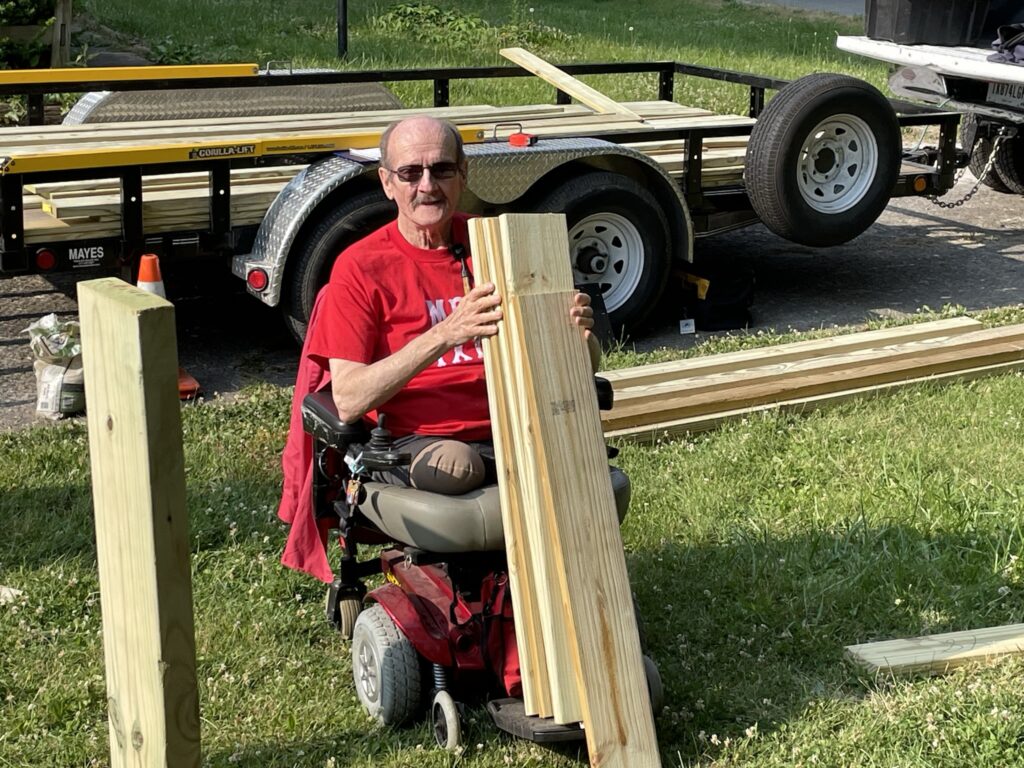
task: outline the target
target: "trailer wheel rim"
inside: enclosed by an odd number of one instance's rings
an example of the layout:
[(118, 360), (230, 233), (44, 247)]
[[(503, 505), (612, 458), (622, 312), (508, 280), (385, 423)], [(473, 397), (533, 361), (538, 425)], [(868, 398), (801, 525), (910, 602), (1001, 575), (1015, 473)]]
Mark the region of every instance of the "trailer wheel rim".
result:
[(866, 122), (853, 114), (832, 115), (817, 125), (809, 134), (800, 152), (797, 171), (799, 190), (805, 202), (816, 211), (827, 214), (837, 214), (848, 210), (857, 205), (866, 195), (875, 177), (878, 166), (878, 145), (874, 134)]
[(572, 263), (574, 280), (577, 284), (594, 283), (598, 285), (608, 312), (613, 312), (627, 302), (636, 290), (644, 273), (646, 260), (643, 238), (634, 223), (622, 215), (610, 212), (600, 212), (581, 219), (569, 231), (570, 254)]

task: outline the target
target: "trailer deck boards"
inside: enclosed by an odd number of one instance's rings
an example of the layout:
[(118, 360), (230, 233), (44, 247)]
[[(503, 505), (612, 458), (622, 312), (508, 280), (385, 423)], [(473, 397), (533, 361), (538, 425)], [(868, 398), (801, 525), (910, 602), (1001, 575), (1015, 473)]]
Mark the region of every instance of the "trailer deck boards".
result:
[[(305, 120), (286, 120), (255, 126), (202, 126), (195, 128), (179, 121), (150, 123), (148, 128), (124, 129), (122, 124), (92, 124), (48, 132), (9, 132), (0, 135), (0, 164), (5, 173), (37, 170), (27, 160), (38, 163), (49, 157), (61, 163), (81, 152), (124, 154), (111, 164), (162, 162), (151, 157), (154, 150), (166, 147), (200, 147), (218, 144), (230, 145), (261, 144), (271, 145), (264, 151), (277, 153), (273, 144), (293, 145), (289, 151), (303, 151), (302, 140), (317, 141), (328, 135), (350, 136), (353, 148), (365, 143), (361, 136), (378, 133), (396, 119), (408, 114), (429, 114), (448, 119), (467, 131), (475, 129), (478, 134), (465, 137), (470, 141), (506, 136), (516, 130), (516, 124), (539, 135), (611, 134), (620, 131), (643, 131), (657, 128), (747, 126), (755, 122), (752, 118), (735, 115), (721, 115), (668, 102), (646, 102), (639, 121), (623, 116), (599, 115), (580, 107), (567, 106), (558, 111), (544, 113), (535, 106), (522, 113), (517, 107), (426, 110), (344, 113), (331, 120), (311, 115)], [(102, 167), (98, 161), (89, 167)]]
[[(126, 162), (136, 153), (160, 154), (176, 147), (179, 155), (200, 140), (204, 146), (293, 143), (302, 145), (312, 135), (321, 136), (332, 130), (361, 138), (377, 136), (391, 121), (412, 110), (269, 117), (246, 125), (246, 134), (220, 121), (159, 121), (136, 124), (117, 123), (0, 130), (0, 155), (16, 158), (21, 151), (38, 162), (64, 163), (69, 156), (99, 163), (108, 152)], [(598, 115), (581, 105), (529, 105), (513, 107), (482, 105), (416, 110), (454, 121), (468, 138), (503, 137), (519, 129), (539, 136), (612, 135), (619, 131), (642, 132), (665, 128), (734, 127), (747, 130), (756, 121), (740, 115), (721, 115), (667, 101), (624, 102), (624, 106), (641, 117), (639, 122), (622, 115)], [(26, 184), (25, 243), (64, 242), (82, 237), (118, 237), (121, 231), (120, 181), (116, 178)], [(209, 175), (203, 172), (146, 176), (143, 182), (143, 213), (146, 232), (156, 234), (205, 227), (209, 221)], [(235, 169), (231, 173), (231, 221), (238, 226), (257, 225), (278, 193), (305, 165)], [(747, 135), (704, 138), (702, 145), (702, 180), (707, 188), (741, 183)], [(662, 140), (627, 144), (660, 164), (672, 177), (680, 178), (686, 174), (688, 159), (686, 140)], [(147, 141), (161, 142), (156, 146), (146, 146)]]

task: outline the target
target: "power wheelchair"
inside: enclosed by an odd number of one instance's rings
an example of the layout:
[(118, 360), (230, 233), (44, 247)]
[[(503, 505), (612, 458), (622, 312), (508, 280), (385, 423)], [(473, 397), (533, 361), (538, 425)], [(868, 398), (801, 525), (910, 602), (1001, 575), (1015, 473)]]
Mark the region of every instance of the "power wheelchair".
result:
[[(373, 480), (372, 475), (410, 464), (410, 455), (395, 451), (383, 417), (372, 432), (365, 424), (344, 424), (339, 418), (329, 390), (307, 395), (302, 404), (303, 428), (313, 439), (313, 507), (319, 528), (336, 533), (343, 553), (327, 596), (326, 617), (351, 643), (353, 675), (359, 700), (370, 715), (388, 726), (410, 721), (428, 702), (437, 744), (451, 750), (461, 745), (462, 698), (484, 701), (497, 727), (516, 736), (543, 743), (583, 739), (580, 725), (559, 725), (524, 713), (518, 677), (518, 662), (508, 586), (502, 522), (497, 486), (487, 486), (460, 496), (448, 496)], [(631, 487), (627, 476), (616, 467), (609, 467), (620, 523), (628, 507)], [(659, 674), (651, 658), (643, 656), (654, 713), (664, 705)], [(613, 396), (610, 382), (595, 376), (599, 406), (610, 409)], [(382, 547), (379, 556), (358, 560), (360, 547)], [(383, 573), (384, 584), (368, 591), (363, 579)], [(345, 455), (362, 450), (355, 473)]]

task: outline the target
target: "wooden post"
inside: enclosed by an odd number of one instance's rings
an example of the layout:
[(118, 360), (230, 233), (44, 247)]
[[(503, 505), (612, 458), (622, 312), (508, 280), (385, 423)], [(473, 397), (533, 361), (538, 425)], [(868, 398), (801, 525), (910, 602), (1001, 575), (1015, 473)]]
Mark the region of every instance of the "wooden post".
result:
[(50, 64), (51, 68), (64, 68), (70, 64), (70, 42), (72, 11), (72, 0), (56, 0), (55, 6), (53, 30), (53, 38), (51, 44), (51, 59)]
[(101, 601), (112, 767), (189, 768), (200, 765), (199, 718), (181, 421), (177, 390), (177, 357), (173, 306), (165, 300), (111, 277), (78, 284)]

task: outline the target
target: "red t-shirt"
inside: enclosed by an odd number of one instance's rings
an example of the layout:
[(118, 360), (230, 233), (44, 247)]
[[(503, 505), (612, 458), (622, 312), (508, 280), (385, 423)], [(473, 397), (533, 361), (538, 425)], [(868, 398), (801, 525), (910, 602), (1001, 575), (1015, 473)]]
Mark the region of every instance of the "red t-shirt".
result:
[[(449, 315), (464, 295), (460, 262), (446, 249), (424, 250), (407, 243), (393, 221), (343, 251), (334, 264), (315, 328), (309, 328), (308, 353), (325, 361), (333, 358), (369, 364), (390, 356)], [(464, 441), (488, 439), (491, 435), (482, 352), (478, 342), (471, 342), (453, 349), (423, 370), (379, 410), (387, 415), (387, 426), (395, 436), (414, 434), (450, 436)], [(453, 240), (469, 249), (465, 214), (456, 214), (452, 224)], [(366, 416), (375, 423), (376, 411)]]

